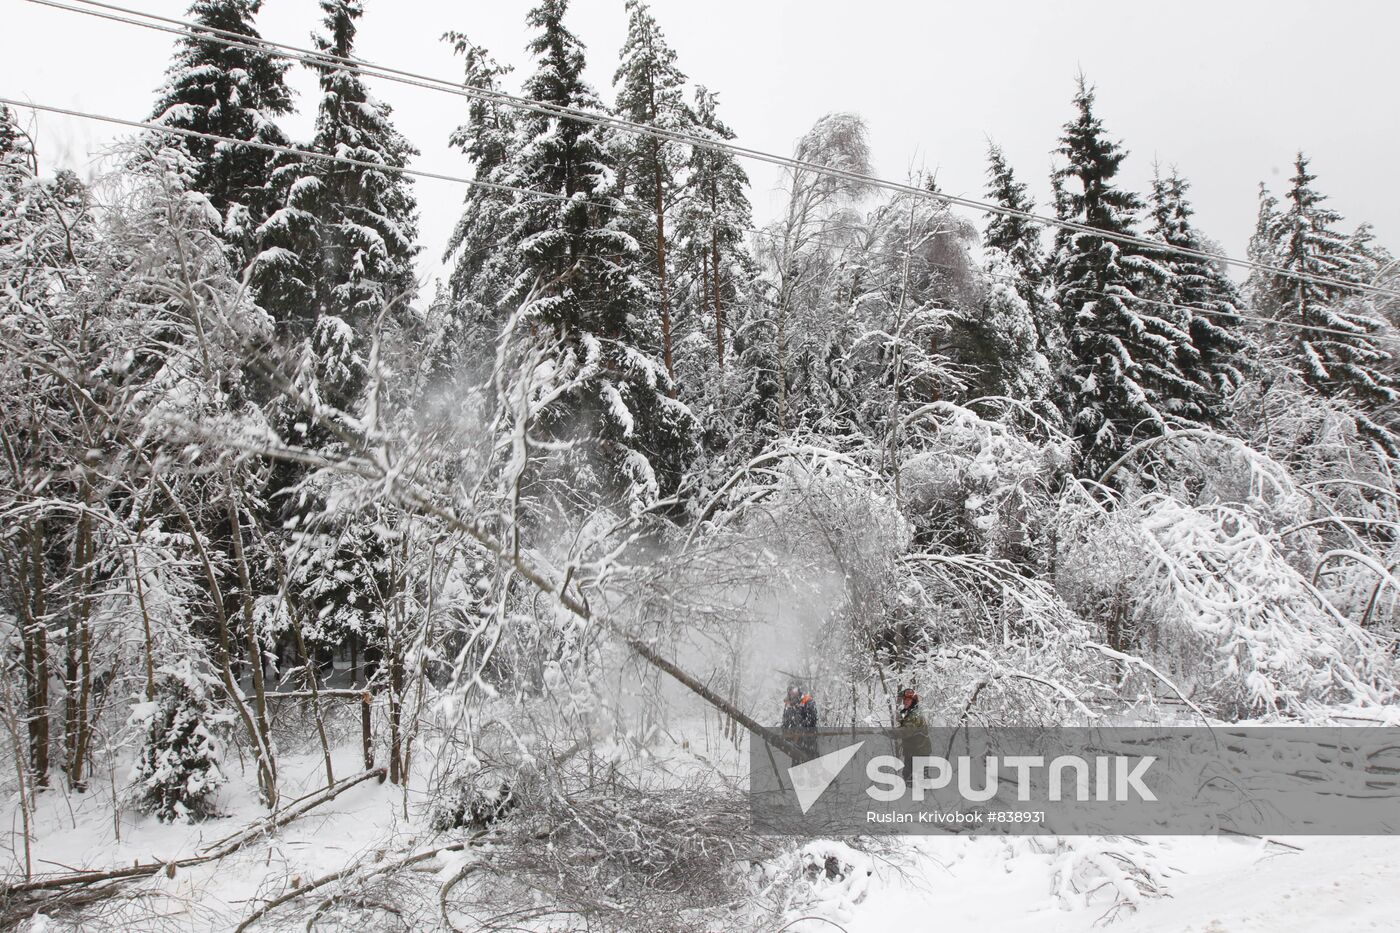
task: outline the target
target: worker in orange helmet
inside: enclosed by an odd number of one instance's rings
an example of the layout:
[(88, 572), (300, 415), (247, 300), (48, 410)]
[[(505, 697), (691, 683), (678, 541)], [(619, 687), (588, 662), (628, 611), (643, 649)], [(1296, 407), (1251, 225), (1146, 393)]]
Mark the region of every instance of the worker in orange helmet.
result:
[(805, 691), (798, 684), (791, 684), (788, 689), (784, 702), (782, 725), (785, 739), (800, 753), (794, 757), (794, 764), (809, 760), (817, 756), (817, 739), (818, 713), (816, 704), (811, 694)]

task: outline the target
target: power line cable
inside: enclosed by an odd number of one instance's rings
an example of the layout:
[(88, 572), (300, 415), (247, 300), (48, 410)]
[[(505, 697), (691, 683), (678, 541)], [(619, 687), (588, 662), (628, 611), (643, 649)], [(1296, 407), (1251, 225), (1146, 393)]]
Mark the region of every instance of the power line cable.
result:
[[(473, 99), (490, 101), (548, 116), (605, 126), (665, 141), (684, 144), (868, 186), (1052, 227), (1140, 248), (1226, 264), (1337, 289), (1365, 292), (1400, 300), (1400, 292), (1372, 284), (1316, 275), (1187, 247), (1169, 245), (1139, 236), (1105, 231), (1085, 224), (1013, 209), (768, 152), (709, 137), (640, 124), (616, 116), (571, 108), (497, 91), (473, 87), (373, 63), (232, 32), (94, 0), (75, 0), (92, 9), (71, 6), (54, 0), (28, 0), (39, 5), (178, 35), (196, 41), (214, 42), (286, 58), (317, 68), (340, 64), (367, 76)], [(142, 17), (155, 22), (136, 21), (129, 16)]]
[(456, 183), (500, 192), (547, 199), (570, 204), (581, 203), (648, 217), (653, 214), (615, 203), (588, 199), (487, 181), (329, 154), (299, 147), (279, 145), (256, 140), (247, 140), (146, 121), (141, 121), (1, 97), (0, 104), (157, 132), (204, 139), (209, 141), (245, 146), (327, 162), (344, 164), (356, 167)]
[[(645, 217), (653, 216), (650, 211), (643, 211), (612, 203), (592, 201), (564, 195), (416, 169), (337, 156), (306, 149), (251, 140), (245, 140), (183, 128), (165, 126), (151, 121), (138, 121), (1, 97), (0, 104), (129, 127), (260, 149), (328, 162), (460, 184), (528, 197), (536, 197), (566, 203), (586, 203)], [(1271, 325), (1354, 338), (1364, 336), (1380, 340), (1400, 341), (1400, 336), (1359, 331), (1353, 332), (1249, 315), (1234, 311), (1187, 306), (1136, 295), (1117, 297), (1207, 316), (1213, 320), (1217, 318), (1236, 318)], [(871, 254), (895, 257), (901, 254), (854, 244), (840, 244), (809, 237), (805, 242), (837, 249), (848, 248)], [(781, 235), (772, 231), (752, 230), (751, 235), (777, 240)], [(1017, 278), (983, 271), (980, 275), (1013, 283)], [(1100, 298), (1109, 296), (1105, 292), (1089, 289), (1078, 289), (1083, 293)], [(948, 264), (924, 261), (929, 265), (954, 271), (959, 268)]]
[[(1361, 330), (1349, 331), (1254, 315), (1242, 311), (1186, 305), (1134, 294), (1115, 294), (1118, 299), (1157, 306), (1205, 317), (1210, 320), (1232, 319), (1351, 338), (1366, 337), (1373, 339), (1400, 342), (1400, 335)], [(904, 259), (904, 251), (894, 251), (867, 246), (857, 242), (845, 243), (817, 238), (806, 238), (803, 242), (836, 250), (853, 250), (864, 254)], [(991, 272), (979, 268), (975, 274), (1010, 284), (1020, 284), (1023, 280), (1015, 276)], [(783, 236), (775, 231), (757, 229), (749, 232), (753, 236), (779, 241)], [(951, 271), (960, 271), (962, 267), (920, 258), (921, 264)], [(1108, 297), (1109, 293), (1097, 289), (1075, 288), (1076, 292), (1096, 298)]]

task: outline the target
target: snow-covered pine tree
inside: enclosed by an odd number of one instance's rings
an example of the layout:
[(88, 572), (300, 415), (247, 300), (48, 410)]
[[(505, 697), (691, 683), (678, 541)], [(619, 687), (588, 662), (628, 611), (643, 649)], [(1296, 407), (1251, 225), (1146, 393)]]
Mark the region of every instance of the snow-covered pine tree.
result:
[[(1046, 379), (1052, 375), (1063, 382), (1068, 371), (1068, 346), (1061, 313), (1055, 305), (1047, 281), (1047, 265), (1039, 225), (1021, 216), (990, 213), (982, 241), (989, 289), (982, 313), (986, 328), (1010, 327), (993, 341), (1001, 374), (993, 383), (1002, 391), (1021, 393), (1036, 385), (1042, 393), (1055, 389)], [(999, 146), (991, 143), (988, 154), (988, 201), (1021, 214), (1031, 214), (1036, 206), (1026, 185), (1018, 180)], [(1019, 301), (1004, 292), (1007, 286)], [(1027, 351), (1038, 351), (1039, 361)], [(1008, 357), (1004, 351), (1011, 349), (1017, 351)]]
[(227, 779), (220, 766), (221, 747), (211, 730), (217, 715), (208, 693), (215, 684), (214, 676), (198, 671), (198, 659), (188, 658), (177, 665), (162, 669), (153, 700), (137, 705), (133, 717), (144, 733), (131, 774), (136, 807), (163, 822), (182, 820), (191, 823), (217, 815), (214, 794)]
[[(738, 336), (761, 310), (755, 300), (755, 266), (746, 241), (753, 229), (751, 206), (747, 196), (748, 176), (731, 152), (692, 145), (677, 209), (674, 256), (676, 286), (672, 292), (676, 314), (685, 329), (678, 367), (683, 374), (693, 368), (689, 378), (682, 377), (682, 397), (691, 400), (706, 392), (709, 402), (699, 414), (709, 438), (714, 420), (732, 421), (734, 413), (726, 403), (732, 381), (735, 397), (776, 399), (776, 383), (771, 380), (771, 369), (729, 366), (729, 357), (763, 337), (761, 323), (747, 342)], [(735, 134), (718, 116), (716, 95), (702, 86), (696, 88), (691, 132), (715, 140), (731, 140)]]
[[(985, 249), (1000, 251), (1021, 280), (1016, 286), (1030, 304), (1046, 276), (1045, 261), (1039, 226), (1026, 218), (990, 212), (982, 242)], [(1028, 214), (1034, 212), (1035, 204), (1026, 185), (1018, 180), (999, 146), (990, 143), (988, 154), (988, 186), (986, 194), (989, 201), (1008, 210)]]
[[(1243, 384), (1249, 362), (1247, 350), (1249, 345), (1239, 316), (1244, 304), (1238, 289), (1219, 263), (1176, 253), (1164, 253), (1159, 261), (1171, 272), (1156, 299), (1179, 306), (1179, 313), (1188, 316), (1190, 343), (1179, 347), (1178, 364), (1184, 376), (1200, 389), (1193, 410), (1181, 413), (1188, 418), (1210, 424), (1219, 424), (1227, 413), (1229, 397)], [(1192, 223), (1193, 209), (1186, 196), (1189, 184), (1174, 168), (1166, 177), (1154, 171), (1151, 196), (1151, 236), (1170, 246), (1210, 253), (1216, 248)]]
[(1261, 182), (1258, 189), (1258, 208), (1255, 228), (1248, 243), (1247, 258), (1256, 265), (1249, 273), (1244, 289), (1254, 311), (1266, 312), (1270, 301), (1269, 286), (1271, 274), (1257, 267), (1272, 265), (1274, 258), (1274, 247), (1271, 237), (1278, 215), (1278, 202), (1265, 183)]
[(0, 104), (0, 159), (9, 160), (17, 153), (28, 153), (27, 143), (16, 122), (13, 111), (6, 105)]
[[(322, 392), (342, 404), (350, 404), (362, 387), (365, 352), (375, 322), (388, 311), (390, 320), (401, 319), (416, 291), (414, 267), (417, 210), (410, 179), (399, 171), (417, 151), (391, 124), (391, 107), (371, 96), (357, 68), (327, 60), (318, 66), (322, 94), (312, 146), (313, 150), (383, 167), (371, 168), (324, 161), (313, 164), (316, 182), (310, 190), (317, 231), (318, 260), (314, 334), (315, 351), (324, 368)], [(321, 0), (326, 33), (315, 38), (318, 49), (341, 60), (353, 56), (356, 22), (363, 12), (360, 0)]]
[[(12, 246), (23, 236), (21, 229), (25, 215), (31, 211), (30, 198), (24, 196), (25, 189), (38, 186), (37, 165), (31, 141), (15, 121), (14, 112), (7, 106), (0, 104), (0, 246)], [(5, 289), (6, 293), (14, 295), (14, 289)]]
[[(544, 196), (518, 196), (503, 217), (502, 247), (513, 252), (518, 274), (505, 300), (513, 306), (533, 299), (527, 317), (536, 327), (549, 328), (564, 339), (567, 349), (558, 372), (582, 376), (581, 385), (553, 406), (549, 427), (560, 437), (574, 436), (579, 467), (598, 469), (596, 491), (608, 496), (622, 494), (634, 507), (674, 490), (692, 448), (692, 416), (684, 406), (668, 397), (669, 378), (651, 350), (658, 344), (642, 278), (642, 252), (623, 224), (624, 207), (612, 193), (617, 181), (606, 129), (582, 121), (530, 112), (520, 117), (520, 147), (507, 175), (511, 183)], [(528, 46), (538, 63), (523, 87), (524, 96), (558, 107), (604, 112), (595, 91), (584, 81), (584, 45), (565, 27), (566, 0), (543, 0), (528, 14), (528, 24), (538, 32)]]
[[(708, 317), (714, 333), (716, 366), (722, 371), (727, 351), (726, 338), (732, 327), (726, 322), (727, 309), (733, 310), (746, 292), (755, 269), (745, 241), (753, 228), (752, 210), (747, 194), (749, 178), (736, 157), (728, 151), (692, 146), (685, 183), (685, 198), (678, 222), (678, 247), (687, 276), (689, 299), (698, 316)], [(734, 139), (734, 131), (719, 118), (717, 95), (700, 85), (695, 92), (693, 133), (720, 141)]]
[[(1400, 276), (1400, 264), (1390, 252), (1376, 240), (1373, 226), (1368, 222), (1362, 222), (1351, 236), (1351, 250), (1355, 259), (1355, 272), (1362, 283), (1392, 290)], [(1377, 309), (1389, 320), (1394, 321), (1400, 313), (1400, 300), (1386, 295), (1376, 295)]]
[[(666, 218), (676, 199), (678, 186), (675, 169), (686, 157), (682, 146), (640, 134), (622, 134), (616, 139), (619, 191), (624, 203), (633, 209), (631, 231), (641, 246), (659, 318), (662, 361), (674, 385), (675, 375), (673, 321)], [(644, 0), (627, 0), (628, 28), (613, 81), (617, 87), (616, 112), (632, 122), (662, 130), (687, 131), (693, 121), (682, 96), (686, 77), (676, 65), (676, 58)]]
[[(292, 96), (285, 82), (287, 64), (266, 51), (234, 46), (220, 39), (180, 38), (151, 119), (165, 126), (274, 145), (286, 145), (289, 141), (274, 119), (292, 111)], [(190, 155), (196, 163), (190, 187), (206, 196), (222, 218), (223, 236), (233, 250), (233, 261), (240, 270), (259, 250), (256, 232), (273, 208), (275, 199), (269, 188), (275, 155), (265, 149), (227, 144), (179, 134), (170, 141)], [(261, 40), (253, 22), (262, 0), (195, 0), (187, 16), (200, 26), (245, 36), (251, 45)]]
[[(1075, 379), (1068, 411), (1078, 445), (1078, 472), (1095, 477), (1135, 439), (1158, 433), (1195, 390), (1177, 368), (1178, 349), (1190, 343), (1185, 321), (1177, 319), (1169, 310), (1140, 301), (1163, 283), (1169, 274), (1144, 249), (1086, 232), (1068, 235), (1052, 261), (1057, 303), (1064, 312)], [(1067, 162), (1056, 174), (1062, 182), (1068, 219), (1116, 236), (1135, 235), (1135, 215), (1143, 205), (1137, 195), (1114, 184), (1126, 151), (1108, 136), (1094, 109), (1095, 93), (1081, 75), (1074, 100), (1078, 116), (1065, 125), (1058, 152)]]
[[(467, 190), (462, 214), (448, 241), (443, 260), (452, 267), (447, 284), (449, 311), (462, 351), (494, 356), (494, 341), (503, 318), (508, 314), (504, 296), (510, 291), (517, 273), (515, 251), (497, 248), (507, 229), (504, 214), (513, 202), (511, 194), (476, 185)], [(448, 141), (471, 159), (475, 179), (489, 183), (502, 183), (517, 153), (515, 111), (489, 99), (473, 97), (468, 107), (467, 122), (457, 127)], [(499, 92), (501, 78), (512, 69), (498, 64), (488, 51), (456, 32), (443, 36), (465, 60), (464, 86), (478, 91)]]
[(1269, 265), (1285, 271), (1262, 275), (1256, 295), (1257, 309), (1281, 324), (1268, 343), (1285, 348), (1286, 362), (1310, 385), (1325, 394), (1347, 397), (1371, 406), (1387, 406), (1400, 397), (1399, 388), (1389, 373), (1392, 354), (1378, 336), (1389, 327), (1365, 293), (1315, 280), (1321, 278), (1362, 285), (1374, 274), (1364, 241), (1340, 232), (1341, 215), (1322, 204), (1326, 197), (1314, 188), (1308, 160), (1300, 151), (1282, 209), (1263, 213), (1268, 201), (1261, 202), (1261, 221), (1268, 221), (1250, 249)]

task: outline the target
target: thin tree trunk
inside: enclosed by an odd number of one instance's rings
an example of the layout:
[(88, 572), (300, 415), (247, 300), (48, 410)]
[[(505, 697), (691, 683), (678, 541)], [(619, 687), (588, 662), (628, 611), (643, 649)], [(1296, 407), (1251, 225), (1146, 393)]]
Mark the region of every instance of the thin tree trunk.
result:
[(720, 257), (717, 236), (712, 224), (711, 235), (710, 260), (709, 266), (713, 281), (712, 289), (713, 311), (715, 322), (715, 334), (718, 368), (721, 376), (724, 372), (725, 358), (724, 314), (722, 302), (720, 274)]
[[(73, 771), (73, 761), (76, 727), (76, 700), (78, 669), (77, 645), (78, 639), (76, 614), (70, 612), (64, 628), (63, 647), (64, 652), (63, 667), (64, 696), (63, 701), (63, 747), (64, 761), (62, 768), (71, 783)], [(78, 564), (82, 562), (81, 545), (81, 533), (79, 533), (77, 551), (75, 559)]]
[(328, 786), (335, 783), (331, 754), (327, 734), (325, 729), (320, 701), (316, 664), (307, 649), (299, 616), (292, 608), (289, 598), (284, 593), (284, 599), (293, 623), (293, 630), (298, 649), (303, 656), (313, 707), (313, 712), (322, 749)]
[(663, 360), (667, 373), (671, 380), (667, 392), (673, 399), (677, 393), (673, 360), (672, 332), (667, 277), (665, 224), (664, 215), (663, 170), (661, 144), (660, 140), (653, 140), (653, 159), (654, 205), (656, 224), (656, 260), (660, 302), (660, 313), (662, 330)]
[(403, 741), (401, 725), (402, 705), (401, 697), (404, 685), (404, 668), (396, 646), (388, 660), (389, 705), (390, 747), (389, 777), (390, 783), (397, 785), (406, 780), (402, 767), (402, 749)]
[(21, 829), (23, 836), (24, 864), (24, 880), (28, 883), (32, 878), (33, 859), (32, 844), (32, 794), (29, 786), (32, 778), (27, 772), (19, 729), (17, 720), (6, 715), (4, 719), (5, 726), (10, 735), (17, 781), (16, 787), (21, 818)]
[(68, 712), (66, 742), (69, 754), (67, 765), (69, 785), (75, 791), (85, 791), (84, 765), (88, 750), (90, 731), (88, 707), (91, 696), (91, 595), (94, 585), (93, 537), (90, 510), (91, 486), (84, 479), (82, 497), (84, 507), (80, 516), (74, 550), (74, 570), (78, 583), (78, 593), (70, 618), (67, 668), (68, 678), (65, 705)]
[(145, 526), (145, 508), (143, 504), (138, 517), (137, 541), (131, 545), (132, 561), (132, 578), (142, 618), (144, 639), (146, 690), (146, 701), (153, 701), (155, 697), (155, 675), (152, 625), (146, 600), (139, 559), (140, 541), (144, 534)]
[(20, 591), (24, 630), (22, 639), (26, 663), (26, 726), (28, 735), (30, 767), (34, 785), (41, 788), (49, 785), (49, 698), (48, 693), (49, 659), (45, 610), (43, 559), (43, 523), (41, 519), (32, 523), (28, 529), (26, 545), (20, 555)]
[(260, 770), (265, 805), (274, 810), (277, 803), (276, 770), (270, 751), (270, 728), (267, 721), (265, 684), (253, 610), (253, 598), (249, 571), (242, 539), (242, 529), (237, 507), (230, 484), (227, 508), (234, 561), (238, 572), (241, 608), (246, 635), (246, 649), (254, 695), (254, 714), (256, 727), (262, 747), (266, 752), (265, 768)]
[(407, 563), (408, 536), (405, 532), (400, 558), (396, 566), (392, 568), (391, 579), (394, 590), (390, 596), (395, 607), (386, 622), (386, 640), (385, 660), (388, 670), (388, 708), (390, 735), (389, 782), (396, 785), (406, 782), (407, 778), (403, 766), (402, 712), (404, 683), (403, 647), (400, 640), (404, 627), (406, 588), (402, 586), (400, 574), (406, 573)]
[(901, 496), (901, 481), (899, 457), (903, 370), (903, 339), (904, 313), (909, 287), (913, 228), (914, 224), (914, 207), (911, 201), (909, 221), (905, 239), (905, 252), (902, 271), (900, 296), (896, 309), (894, 325), (894, 358), (889, 450), (895, 504), (899, 504)]
[[(786, 282), (780, 290), (780, 298), (777, 309), (776, 332), (776, 349), (778, 376), (778, 426), (780, 434), (786, 430), (787, 406), (787, 339), (786, 320), (787, 304), (790, 299), (790, 289)], [(790, 270), (787, 277), (790, 281), (796, 274), (795, 270)]]

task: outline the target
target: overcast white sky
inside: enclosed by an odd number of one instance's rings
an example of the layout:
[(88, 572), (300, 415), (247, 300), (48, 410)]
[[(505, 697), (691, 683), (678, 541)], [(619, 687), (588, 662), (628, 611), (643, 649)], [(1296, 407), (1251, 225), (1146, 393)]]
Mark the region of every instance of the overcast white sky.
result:
[[(721, 114), (747, 146), (788, 154), (795, 139), (823, 113), (849, 109), (867, 117), (878, 174), (902, 179), (912, 167), (936, 168), (940, 185), (951, 193), (982, 197), (987, 139), (998, 140), (1043, 206), (1048, 200), (1047, 174), (1060, 126), (1070, 115), (1074, 76), (1081, 68), (1098, 87), (1101, 117), (1130, 150), (1125, 179), (1143, 191), (1154, 158), (1177, 165), (1192, 182), (1201, 226), (1232, 254), (1242, 255), (1254, 221), (1258, 181), (1281, 187), (1300, 146), (1312, 156), (1320, 187), (1351, 224), (1368, 219), (1391, 250), (1400, 250), (1400, 55), (1396, 55), (1400, 3), (1213, 0), (1139, 3), (1079, 0), (939, 3), (928, 0), (653, 0), (653, 9), (691, 79), (720, 92)], [(169, 58), (171, 36), (12, 0), (0, 0), (0, 95), (144, 120)], [(438, 38), (446, 29), (462, 31), (523, 73), (528, 69), (524, 16), (533, 1), (366, 0), (358, 53), (369, 61), (455, 79), (461, 64)], [(416, 166), (450, 174), (470, 174), (465, 158), (446, 147), (446, 138), (465, 112), (461, 98), (393, 84), (375, 84), (375, 93), (394, 106), (399, 127), (422, 152)], [(623, 0), (573, 0), (570, 25), (588, 46), (590, 80), (611, 101), (611, 78), (626, 23)], [(94, 152), (120, 132), (109, 126), (41, 114), (38, 136), (49, 163), (86, 169)], [(431, 270), (458, 212), (460, 185), (420, 179), (421, 231)], [(315, 0), (265, 0), (259, 28), (268, 38), (304, 46), (319, 14)], [(776, 212), (777, 168), (752, 164), (753, 199), (760, 221)], [(295, 135), (306, 134), (316, 106), (314, 78), (300, 70), (292, 75), (302, 112), (287, 127)], [(115, 0), (162, 15), (183, 16), (186, 0)]]

